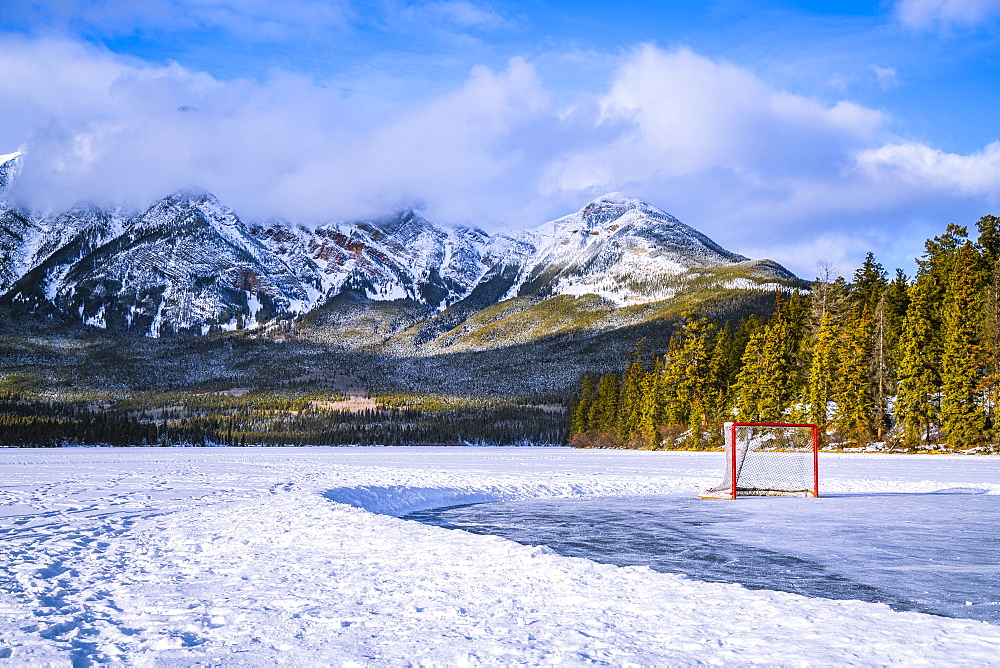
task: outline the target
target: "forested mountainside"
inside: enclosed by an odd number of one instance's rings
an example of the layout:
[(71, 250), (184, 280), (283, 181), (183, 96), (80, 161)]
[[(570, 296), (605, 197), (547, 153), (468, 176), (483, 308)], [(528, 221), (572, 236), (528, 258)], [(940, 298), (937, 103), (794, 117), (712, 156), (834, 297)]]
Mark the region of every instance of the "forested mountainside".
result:
[(578, 445), (649, 447), (702, 447), (721, 444), (720, 427), (727, 420), (759, 422), (809, 422), (819, 424), (822, 442), (847, 447), (887, 442), (889, 448), (997, 451), (1000, 430), (1000, 217), (986, 216), (977, 221), (978, 239), (970, 239), (967, 228), (949, 224), (944, 234), (927, 241), (916, 277), (910, 280), (898, 269), (892, 279), (871, 254), (850, 279), (816, 280), (810, 293), (780, 299), (770, 317), (751, 316), (736, 326), (691, 314), (671, 337), (665, 354), (640, 347), (630, 355), (624, 372), (585, 375), (573, 406), (571, 442)]

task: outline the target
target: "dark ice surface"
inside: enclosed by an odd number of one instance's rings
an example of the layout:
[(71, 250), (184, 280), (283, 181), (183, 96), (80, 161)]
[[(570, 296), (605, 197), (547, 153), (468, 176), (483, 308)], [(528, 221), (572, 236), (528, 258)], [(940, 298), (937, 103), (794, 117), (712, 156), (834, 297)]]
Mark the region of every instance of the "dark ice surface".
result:
[(703, 500), (675, 495), (615, 498), (565, 498), (465, 505), (410, 513), (406, 519), (479, 534), (496, 535), (522, 544), (545, 545), (562, 554), (621, 566), (638, 565), (703, 581), (737, 583), (749, 588), (783, 591), (815, 597), (885, 603), (894, 609), (976, 619), (1000, 625), (1000, 495), (989, 495), (973, 488), (932, 494), (828, 495), (818, 499), (753, 497), (730, 500)]

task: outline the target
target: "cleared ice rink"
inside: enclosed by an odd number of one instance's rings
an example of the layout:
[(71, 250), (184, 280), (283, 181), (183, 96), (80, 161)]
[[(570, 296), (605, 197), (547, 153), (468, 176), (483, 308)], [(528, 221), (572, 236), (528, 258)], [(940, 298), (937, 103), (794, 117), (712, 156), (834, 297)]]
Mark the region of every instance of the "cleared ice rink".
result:
[(1000, 495), (950, 490), (946, 499), (933, 494), (837, 494), (810, 500), (753, 497), (720, 506), (678, 495), (569, 499), (539, 499), (471, 505), (417, 512), (404, 517), (440, 526), (507, 538), (526, 545), (547, 545), (562, 555), (583, 557), (620, 566), (648, 566), (657, 571), (683, 574), (702, 581), (737, 583), (752, 589), (769, 589), (816, 597), (884, 603), (895, 609), (1000, 623)]
[[(81, 665), (103, 661), (160, 665), (289, 663), (470, 664), (885, 663), (998, 664), (1000, 626), (983, 622), (996, 604), (987, 590), (961, 591), (937, 608), (916, 595), (943, 574), (968, 587), (963, 571), (988, 578), (999, 568), (983, 512), (995, 518), (1000, 487), (1000, 457), (821, 454), (821, 499), (692, 500), (721, 476), (721, 454), (500, 448), (315, 448), (311, 449), (136, 449), (0, 450), (0, 657), (24, 664)], [(479, 502), (562, 499), (555, 507), (594, 503), (596, 496), (647, 500), (648, 521), (605, 523), (627, 537), (658, 523), (657, 507), (676, 516), (697, 544), (733, 545), (749, 554), (787, 555), (891, 596), (883, 604), (814, 592), (804, 595), (727, 583), (711, 573), (658, 572), (647, 566), (618, 566), (490, 536), (436, 527), (397, 517), (417, 510)], [(868, 560), (880, 581), (859, 581), (855, 564)], [(968, 620), (944, 616), (961, 607), (971, 608)], [(620, 498), (592, 506), (610, 513)], [(593, 532), (576, 530), (580, 543)]]

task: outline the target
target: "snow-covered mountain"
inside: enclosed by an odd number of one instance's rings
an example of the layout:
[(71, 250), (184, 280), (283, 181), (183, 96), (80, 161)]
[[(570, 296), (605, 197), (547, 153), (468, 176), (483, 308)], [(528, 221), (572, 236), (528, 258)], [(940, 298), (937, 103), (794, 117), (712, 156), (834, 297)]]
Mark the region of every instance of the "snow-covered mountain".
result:
[(251, 225), (250, 233), (302, 277), (319, 281), (321, 294), (326, 297), (348, 290), (355, 291), (375, 300), (411, 299), (424, 304), (434, 311), (440, 310), (468, 294), (490, 267), (490, 259), (484, 251), (491, 238), (485, 231), (469, 227), (446, 227), (435, 225), (413, 210), (406, 210), (396, 215), (379, 219), (326, 225), (311, 229), (282, 221)]
[(135, 332), (154, 337), (198, 334), (255, 326), (308, 313), (344, 293), (369, 302), (401, 301), (439, 321), (431, 331), (441, 333), (468, 319), (474, 312), (510, 298), (527, 296), (537, 300), (562, 295), (596, 295), (617, 307), (672, 298), (692, 280), (710, 280), (725, 288), (778, 290), (796, 277), (773, 262), (752, 262), (719, 246), (702, 234), (648, 203), (614, 194), (595, 199), (578, 212), (519, 233), (491, 235), (478, 228), (441, 226), (410, 210), (378, 219), (333, 223), (312, 229), (279, 219), (247, 224), (209, 192), (181, 190), (138, 212), (105, 209), (87, 204), (57, 215), (31, 216), (5, 199), (20, 160), (19, 154), (0, 155), (0, 307), (12, 313), (37, 313), (107, 329)]
[(533, 252), (523, 259), (517, 281), (510, 294), (573, 295), (597, 294), (619, 305), (653, 302), (669, 298), (684, 288), (683, 276), (693, 271), (741, 264), (747, 269), (739, 279), (745, 282), (726, 287), (760, 287), (760, 279), (793, 279), (794, 275), (775, 264), (763, 265), (726, 250), (701, 233), (648, 203), (614, 193), (595, 199), (577, 212), (523, 232), (517, 238), (524, 245), (533, 248)]

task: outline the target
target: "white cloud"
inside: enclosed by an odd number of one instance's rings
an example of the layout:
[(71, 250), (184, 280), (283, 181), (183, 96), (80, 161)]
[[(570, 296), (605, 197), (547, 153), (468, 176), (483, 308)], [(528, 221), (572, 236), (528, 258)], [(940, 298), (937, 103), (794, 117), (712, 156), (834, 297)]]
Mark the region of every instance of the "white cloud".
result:
[(623, 65), (611, 88), (601, 101), (601, 124), (627, 127), (615, 140), (595, 148), (567, 154), (548, 171), (547, 191), (607, 189), (622, 183), (639, 182), (654, 174), (662, 178), (691, 175), (710, 170), (726, 170), (747, 179), (787, 178), (835, 171), (847, 148), (863, 145), (883, 123), (883, 114), (846, 101), (827, 106), (815, 100), (773, 88), (744, 68), (710, 60), (685, 49), (668, 52), (646, 45)]
[(240, 80), (226, 82), (176, 66), (156, 67), (124, 60), (95, 48), (67, 42), (0, 42), (0, 71), (17, 73), (0, 79), (0, 145), (25, 148), (28, 154), (17, 192), (38, 207), (63, 208), (85, 198), (142, 205), (179, 187), (199, 185), (213, 191), (248, 217), (280, 214), (310, 222), (377, 213), (393, 206), (420, 201), (454, 219), (475, 219), (484, 210), (496, 211), (495, 220), (521, 196), (501, 185), (520, 178), (522, 144), (537, 118), (550, 114), (548, 96), (530, 65), (516, 57), (502, 73), (476, 67), (462, 87), (425, 103), (376, 114), (386, 104), (356, 95), (347, 98), (304, 77), (279, 73), (262, 83)]
[(870, 68), (875, 75), (881, 88), (883, 89), (887, 89), (898, 84), (898, 78), (896, 68), (885, 68), (875, 65), (871, 65)]
[(899, 0), (895, 6), (895, 14), (902, 23), (913, 29), (930, 31), (975, 27), (995, 20), (1000, 14), (1000, 0)]
[(967, 155), (947, 153), (919, 143), (891, 144), (859, 153), (857, 159), (859, 167), (881, 181), (895, 181), (938, 192), (949, 192), (959, 195), (992, 198), (1000, 198), (1000, 142), (992, 142), (981, 151)]

